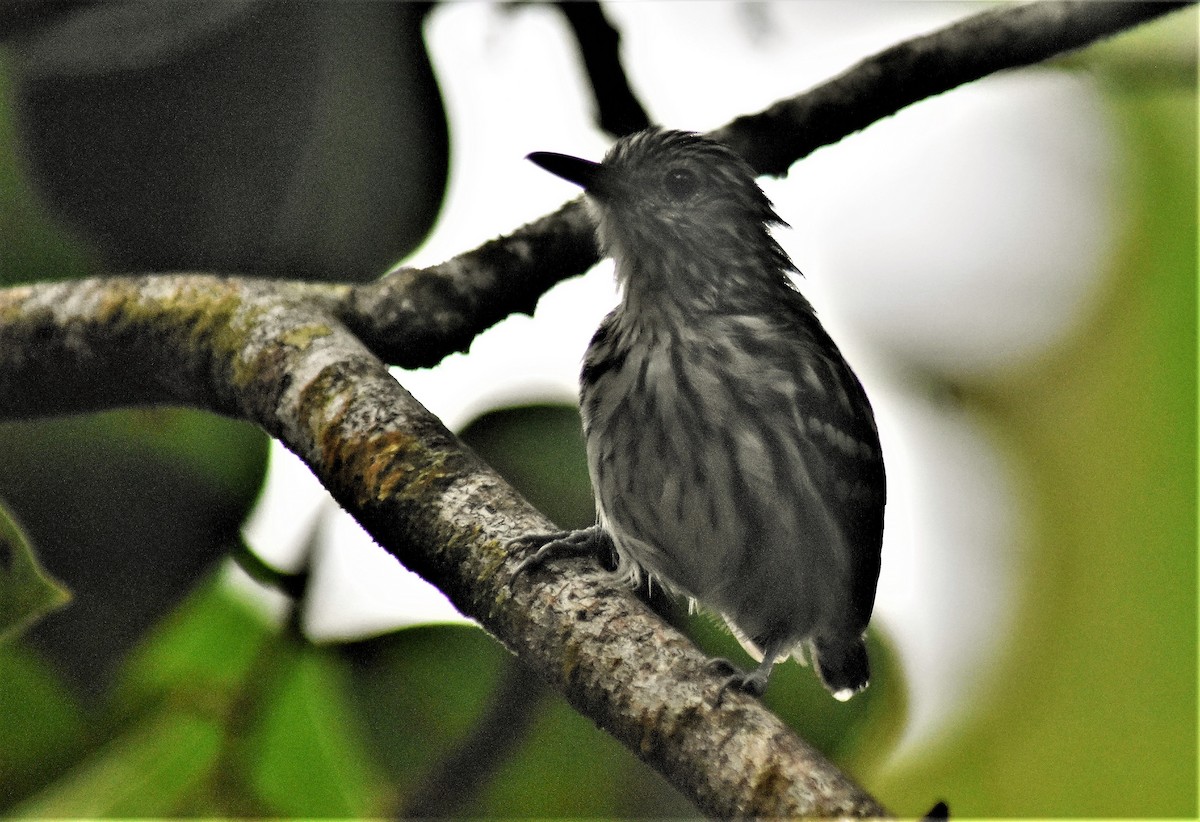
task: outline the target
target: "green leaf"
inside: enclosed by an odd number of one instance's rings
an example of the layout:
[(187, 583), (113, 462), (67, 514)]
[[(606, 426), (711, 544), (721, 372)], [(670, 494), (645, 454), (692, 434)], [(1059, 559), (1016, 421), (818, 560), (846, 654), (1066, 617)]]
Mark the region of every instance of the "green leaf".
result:
[(155, 407), (107, 413), (96, 418), (102, 423), (104, 444), (124, 452), (140, 452), (173, 464), (178, 470), (187, 472), (198, 483), (225, 497), (227, 504), (247, 512), (256, 499), (262, 483), (268, 457), (269, 439), (256, 425), (186, 408)]
[(42, 792), (17, 806), (13, 814), (19, 817), (82, 817), (167, 815), (186, 810), (192, 797), (214, 770), (221, 743), (221, 729), (214, 720), (166, 707), (113, 740)]
[(61, 607), (70, 601), (70, 592), (40, 566), (26, 536), (4, 506), (0, 503), (0, 643), (11, 639), (47, 613)]
[(10, 106), (12, 82), (7, 66), (6, 54), (0, 51), (0, 239), (0, 286), (23, 282), (75, 279), (94, 273), (96, 268), (94, 257), (78, 239), (71, 237), (47, 212), (40, 197), (34, 194), (22, 172), (22, 165), (17, 154), (13, 114)]
[(86, 717), (52, 670), (32, 652), (15, 644), (0, 645), (0, 706), (4, 706), (0, 716), (0, 811), (53, 779), (78, 758), (88, 743), (89, 725)]
[(254, 501), (266, 466), (268, 439), (251, 425), (188, 409), (140, 409), (29, 422), (0, 422), (0, 495), (24, 525), (44, 564), (73, 590), (73, 604), (35, 627), (37, 644), (82, 692), (99, 693), (108, 685), (124, 654), (161, 618), (170, 612), (227, 552)]
[(375, 757), (401, 800), (416, 790), (427, 773), (440, 762), (471, 729), (489, 694), (508, 655), (497, 643), (477, 628), (457, 625), (427, 625), (410, 628), (338, 647), (339, 654), (348, 662), (351, 678), (350, 693)]
[(290, 645), (284, 643), (273, 648), (277, 653), (257, 688), (255, 718), (240, 749), (239, 764), (261, 808), (269, 815), (290, 816), (372, 816), (381, 813), (384, 782), (369, 757), (348, 704), (349, 680), (343, 665), (325, 649), (305, 644)]
[(552, 695), (518, 754), (506, 761), (467, 815), (494, 818), (541, 817), (611, 818), (696, 817), (696, 809), (657, 773), (609, 735), (598, 729), (591, 720), (579, 714), (557, 695)]
[(229, 588), (222, 573), (211, 575), (180, 607), (158, 626), (126, 661), (115, 694), (114, 711), (128, 714), (151, 702), (169, 698), (178, 703), (192, 697), (216, 711), (222, 711), (239, 696), (252, 678), (254, 667), (268, 644), (277, 640), (276, 633), (258, 609)]

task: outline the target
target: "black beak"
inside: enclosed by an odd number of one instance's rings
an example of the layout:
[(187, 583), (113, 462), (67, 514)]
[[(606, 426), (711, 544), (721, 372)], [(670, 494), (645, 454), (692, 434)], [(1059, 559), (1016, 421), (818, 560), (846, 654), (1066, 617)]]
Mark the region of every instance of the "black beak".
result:
[(534, 152), (527, 156), (528, 160), (557, 176), (581, 186), (590, 193), (599, 194), (603, 177), (603, 167), (598, 163), (567, 155), (550, 152)]

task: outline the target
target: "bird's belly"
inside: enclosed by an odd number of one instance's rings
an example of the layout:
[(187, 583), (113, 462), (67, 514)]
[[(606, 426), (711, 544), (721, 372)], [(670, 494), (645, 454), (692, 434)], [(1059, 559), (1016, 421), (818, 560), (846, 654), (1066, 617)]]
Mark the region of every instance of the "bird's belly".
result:
[(697, 378), (693, 368), (690, 386), (670, 379), (612, 381), (603, 400), (583, 403), (592, 413), (587, 421), (589, 465), (603, 524), (611, 534), (625, 564), (633, 563), (660, 582), (724, 615), (750, 638), (774, 633), (802, 639), (831, 607), (830, 592), (842, 588), (835, 579), (844, 573), (840, 533), (803, 487), (807, 475), (801, 457), (803, 432), (781, 420), (764, 419), (767, 410), (755, 407), (752, 398), (765, 390), (744, 376), (735, 387)]

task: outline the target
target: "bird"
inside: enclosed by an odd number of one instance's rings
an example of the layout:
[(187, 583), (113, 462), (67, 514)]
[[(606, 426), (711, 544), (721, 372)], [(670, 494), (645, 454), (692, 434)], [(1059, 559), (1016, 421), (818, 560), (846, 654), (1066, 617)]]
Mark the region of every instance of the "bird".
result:
[(799, 272), (770, 231), (785, 226), (745, 160), (726, 145), (695, 133), (653, 127), (616, 140), (601, 162), (550, 152), (534, 152), (526, 159), (583, 189), (600, 249), (613, 259), (620, 300), (599, 326), (586, 349), (580, 376), (580, 409), (597, 512), (596, 525), (578, 531), (528, 535), (513, 542), (537, 548), (517, 566), (520, 574), (563, 554), (610, 550), (616, 557), (615, 575), (632, 585), (645, 578), (720, 616), (759, 665), (747, 673), (722, 659), (713, 662), (728, 673), (720, 693), (731, 687), (761, 697), (775, 664), (791, 656), (812, 663), (825, 689), (843, 702), (868, 686), (870, 670), (864, 635), (872, 614), (881, 561), (886, 485), (882, 452), (872, 406), (859, 380), (792, 279)]

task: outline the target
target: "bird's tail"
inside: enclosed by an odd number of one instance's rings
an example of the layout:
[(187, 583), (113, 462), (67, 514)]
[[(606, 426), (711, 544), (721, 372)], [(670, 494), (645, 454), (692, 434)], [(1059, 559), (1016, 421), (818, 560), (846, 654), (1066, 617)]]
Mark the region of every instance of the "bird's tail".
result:
[(868, 657), (865, 644), (861, 638), (855, 639), (848, 642), (843, 639), (833, 640), (818, 638), (813, 641), (813, 654), (816, 670), (826, 688), (840, 701), (845, 701), (867, 687), (870, 673)]

